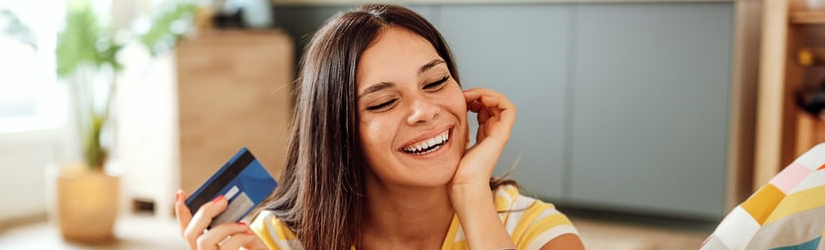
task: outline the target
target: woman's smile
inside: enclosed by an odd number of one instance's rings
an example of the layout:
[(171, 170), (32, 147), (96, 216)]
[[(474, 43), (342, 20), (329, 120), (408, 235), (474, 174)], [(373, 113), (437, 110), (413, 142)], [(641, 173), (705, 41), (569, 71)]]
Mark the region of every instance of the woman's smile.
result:
[(401, 150), (404, 153), (416, 156), (428, 156), (438, 151), (443, 148), (445, 149), (449, 149), (449, 144), (452, 132), (452, 127), (443, 131), (432, 137), (430, 137), (432, 133), (425, 134), (419, 137), (424, 137), (425, 139), (421, 140), (417, 138), (413, 139), (414, 143), (408, 143), (407, 146), (402, 147)]

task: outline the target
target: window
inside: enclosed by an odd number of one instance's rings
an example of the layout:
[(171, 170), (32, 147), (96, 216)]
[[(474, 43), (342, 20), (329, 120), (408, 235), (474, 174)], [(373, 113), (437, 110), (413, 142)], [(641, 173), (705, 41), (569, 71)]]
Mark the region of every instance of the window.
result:
[(64, 141), (66, 119), (66, 96), (62, 86), (56, 81), (54, 51), (57, 28), (64, 9), (63, 1), (50, 1), (45, 9), (42, 1), (28, 1), (0, 0), (0, 204), (4, 204), (0, 209), (0, 222), (46, 214), (46, 202), (45, 171), (47, 163), (53, 162), (65, 147), (58, 146)]
[(65, 119), (65, 112), (60, 112), (65, 100), (59, 86), (56, 81), (54, 70), (54, 50), (58, 18), (62, 12), (62, 6), (55, 8), (42, 8), (42, 4), (35, 1), (16, 1), (12, 4), (10, 0), (0, 0), (0, 32), (0, 58), (0, 134), (33, 130), (54, 128), (63, 126)]

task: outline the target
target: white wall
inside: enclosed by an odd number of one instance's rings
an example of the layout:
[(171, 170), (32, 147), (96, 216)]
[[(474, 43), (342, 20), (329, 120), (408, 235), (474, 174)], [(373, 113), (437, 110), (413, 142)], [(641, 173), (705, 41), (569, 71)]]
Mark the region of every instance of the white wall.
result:
[[(29, 27), (35, 35), (37, 49), (26, 51), (16, 43), (7, 39), (0, 50), (0, 104), (7, 113), (0, 115), (0, 224), (7, 221), (24, 217), (43, 216), (46, 211), (45, 180), (46, 164), (73, 159), (66, 157), (78, 148), (70, 143), (66, 119), (67, 115), (65, 90), (55, 81), (54, 62), (54, 51), (57, 27), (65, 8), (63, 1), (49, 2), (49, 8), (42, 8), (42, 3), (0, 0), (0, 8), (8, 8), (16, 14), (22, 23)], [(8, 100), (25, 100), (16, 103)]]
[(0, 225), (4, 221), (22, 218), (41, 216), (45, 215), (47, 210), (46, 187), (46, 170), (48, 165), (66, 159), (65, 155), (71, 150), (73, 150), (65, 137), (67, 128), (53, 128), (29, 131), (0, 134)]
[(179, 187), (178, 176), (179, 170), (177, 124), (177, 96), (173, 53), (168, 53), (151, 59), (142, 47), (132, 46), (123, 52), (125, 69), (120, 75), (117, 102), (116, 145), (115, 153), (118, 164), (123, 168), (122, 193), (128, 204), (135, 199), (154, 202), (157, 217), (171, 217), (175, 192)]

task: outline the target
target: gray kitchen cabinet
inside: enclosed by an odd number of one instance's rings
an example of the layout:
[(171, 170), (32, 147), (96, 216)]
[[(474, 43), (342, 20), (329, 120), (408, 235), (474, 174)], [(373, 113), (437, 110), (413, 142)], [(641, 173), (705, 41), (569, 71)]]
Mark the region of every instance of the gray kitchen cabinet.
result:
[(587, 4), (574, 7), (576, 28), (572, 39), (576, 41), (572, 48), (574, 54), (571, 103), (569, 111), (571, 143), (567, 148), (570, 156), (570, 171), (568, 201), (573, 204), (597, 207), (608, 207), (637, 212), (656, 212), (673, 215), (682, 214), (711, 219), (720, 218), (724, 213), (725, 184), (727, 167), (728, 120), (732, 78), (733, 8), (732, 3), (669, 3), (665, 4)]
[[(484, 5), (474, 6), (457, 5), (442, 7), (437, 25), (448, 41), (456, 58), (463, 87), (487, 87), (506, 94), (518, 107), (517, 120), (506, 149), (498, 163), (496, 174), (512, 171), (511, 177), (519, 181), (527, 191), (555, 200), (562, 196), (565, 166), (564, 160), (565, 115), (568, 86), (568, 37), (569, 31), (567, 7), (562, 5)], [(476, 124), (474, 118), (469, 123)]]
[(597, 209), (716, 219), (724, 213), (727, 137), (732, 62), (733, 10), (731, 3), (647, 3), (643, 4), (490, 5), (443, 7), (437, 24), (453, 48), (465, 87), (481, 86), (496, 89), (508, 95), (518, 107), (518, 118), (509, 143), (497, 167), (497, 174), (506, 171), (519, 159), (512, 175), (530, 191), (557, 203)]

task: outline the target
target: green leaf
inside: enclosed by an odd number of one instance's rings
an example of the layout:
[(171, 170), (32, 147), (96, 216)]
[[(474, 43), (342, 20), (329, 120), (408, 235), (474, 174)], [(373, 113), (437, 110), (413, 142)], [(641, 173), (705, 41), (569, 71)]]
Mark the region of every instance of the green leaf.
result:
[(78, 1), (70, 1), (65, 23), (65, 29), (58, 34), (58, 43), (55, 51), (56, 55), (57, 73), (58, 77), (65, 77), (69, 75), (82, 63), (86, 62), (97, 66), (110, 65), (116, 69), (120, 66), (117, 62), (115, 57), (117, 53), (122, 46), (114, 42), (109, 28), (101, 27), (97, 15), (87, 1), (76, 0)]
[(185, 1), (166, 1), (159, 8), (158, 12), (151, 16), (151, 28), (140, 35), (139, 40), (155, 55), (166, 52), (172, 48), (186, 31), (191, 28), (194, 18), (194, 14), (198, 6), (193, 3)]

